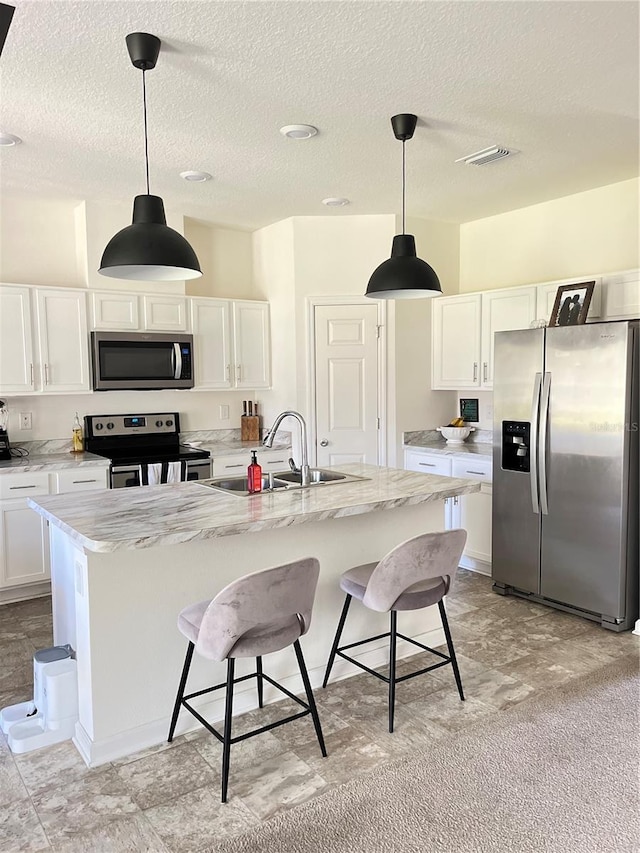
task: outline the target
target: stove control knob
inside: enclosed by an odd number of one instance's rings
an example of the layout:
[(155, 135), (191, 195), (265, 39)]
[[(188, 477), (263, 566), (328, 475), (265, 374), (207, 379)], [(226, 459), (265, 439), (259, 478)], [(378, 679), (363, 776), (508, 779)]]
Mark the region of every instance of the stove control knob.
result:
[(98, 431), (102, 430), (103, 428), (103, 423), (101, 422), (97, 422), (94, 426), (95, 430)]
[(158, 420), (155, 422), (155, 426), (159, 428), (163, 426), (163, 422), (162, 420)]
[(166, 422), (166, 426), (169, 427), (173, 426), (173, 422), (174, 423), (172, 419), (168, 419)]
[(108, 422), (107, 424), (107, 428), (108, 430), (112, 430), (114, 427), (114, 423), (112, 422)]

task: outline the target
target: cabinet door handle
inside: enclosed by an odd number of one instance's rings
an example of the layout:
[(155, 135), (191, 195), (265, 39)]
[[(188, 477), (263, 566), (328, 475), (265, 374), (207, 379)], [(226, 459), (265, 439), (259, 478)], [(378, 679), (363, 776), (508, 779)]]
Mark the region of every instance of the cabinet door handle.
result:
[(226, 373), (227, 381), (229, 381), (231, 380), (230, 373), (230, 364), (227, 364), (226, 367)]
[(241, 379), (241, 366), (239, 363), (236, 367), (236, 376), (238, 381), (242, 380)]
[(34, 383), (34, 370), (33, 363), (30, 363), (30, 384), (33, 385)]
[(241, 463), (237, 463), (239, 464), (224, 465), (225, 469), (238, 468), (244, 467), (245, 466)]
[(271, 465), (282, 464), (286, 463), (284, 459), (278, 459), (276, 460), (267, 460), (267, 465)]
[(79, 484), (90, 483), (98, 482), (97, 479), (84, 479), (82, 480), (76, 480), (72, 481), (74, 485), (75, 484)]
[(419, 462), (418, 464), (421, 466), (430, 467), (436, 467), (436, 464), (434, 463)]
[(44, 364), (45, 380), (45, 384), (49, 384), (48, 368), (48, 364), (46, 363)]
[(10, 490), (19, 490), (32, 489), (37, 488), (37, 485), (23, 485), (19, 486), (14, 486), (10, 487)]
[(480, 471), (476, 471), (467, 469), (465, 473), (481, 476), (486, 476), (486, 472)]
[(478, 377), (478, 363), (474, 361), (473, 366), (473, 382), (476, 382)]
[(456, 495), (453, 500), (454, 500), (454, 505), (458, 505), (458, 498)]
[(488, 363), (484, 361), (483, 366), (483, 382), (487, 382), (488, 381), (487, 377), (488, 369)]

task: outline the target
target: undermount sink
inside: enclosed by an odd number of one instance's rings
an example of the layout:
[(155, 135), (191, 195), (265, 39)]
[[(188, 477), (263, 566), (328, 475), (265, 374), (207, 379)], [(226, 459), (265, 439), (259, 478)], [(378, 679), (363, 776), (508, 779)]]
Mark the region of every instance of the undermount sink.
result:
[[(345, 480), (350, 476), (339, 472), (329, 471), (321, 469), (309, 468), (310, 480), (310, 485), (322, 483), (331, 483)], [(302, 480), (302, 474), (298, 471), (294, 472), (290, 471), (273, 475), (280, 480), (292, 483), (301, 484)]]
[(193, 481), (198, 485), (239, 496), (244, 496), (268, 494), (280, 491), (301, 489), (324, 485), (330, 485), (368, 479), (360, 476), (322, 469), (310, 468), (310, 486), (301, 486), (301, 472), (286, 471), (270, 475), (262, 475), (262, 493), (249, 493), (248, 488), (248, 477), (215, 478), (217, 479)]

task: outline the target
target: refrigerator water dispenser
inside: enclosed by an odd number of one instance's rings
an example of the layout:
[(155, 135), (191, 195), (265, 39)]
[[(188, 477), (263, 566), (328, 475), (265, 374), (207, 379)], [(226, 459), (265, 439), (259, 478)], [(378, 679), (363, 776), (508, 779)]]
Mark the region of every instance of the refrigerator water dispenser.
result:
[(502, 469), (511, 471), (530, 472), (530, 423), (521, 421), (502, 421)]

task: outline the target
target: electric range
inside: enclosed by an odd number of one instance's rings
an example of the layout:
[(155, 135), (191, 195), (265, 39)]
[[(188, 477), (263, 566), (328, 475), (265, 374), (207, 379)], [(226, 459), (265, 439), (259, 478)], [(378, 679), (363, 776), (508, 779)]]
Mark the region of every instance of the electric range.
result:
[(84, 450), (110, 459), (110, 488), (119, 488), (211, 478), (211, 462), (209, 452), (180, 443), (180, 417), (178, 412), (162, 413), (92, 415), (84, 417)]

